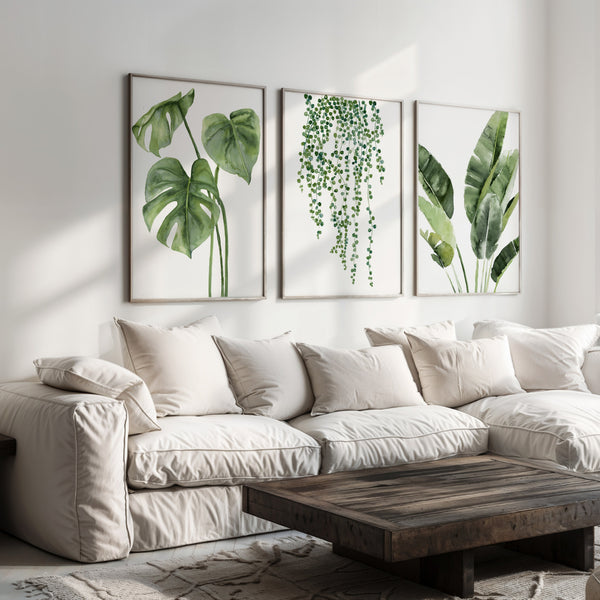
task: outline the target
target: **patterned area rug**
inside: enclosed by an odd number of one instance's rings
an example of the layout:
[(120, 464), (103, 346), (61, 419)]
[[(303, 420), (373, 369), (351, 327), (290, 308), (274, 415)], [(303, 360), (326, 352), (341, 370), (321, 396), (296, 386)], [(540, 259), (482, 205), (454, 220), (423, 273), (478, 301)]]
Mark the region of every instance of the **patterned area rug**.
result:
[[(38, 599), (67, 600), (313, 600), (448, 600), (452, 597), (428, 588), (396, 578), (383, 572), (332, 554), (330, 544), (304, 536), (295, 536), (268, 542), (258, 542), (242, 550), (221, 552), (194, 564), (181, 565), (170, 562), (153, 562), (127, 567), (102, 568), (75, 572), (65, 576), (39, 577), (16, 583), (15, 587)], [(585, 596), (585, 587), (589, 574), (500, 549), (490, 549), (476, 565), (476, 594), (473, 600), (582, 600)]]

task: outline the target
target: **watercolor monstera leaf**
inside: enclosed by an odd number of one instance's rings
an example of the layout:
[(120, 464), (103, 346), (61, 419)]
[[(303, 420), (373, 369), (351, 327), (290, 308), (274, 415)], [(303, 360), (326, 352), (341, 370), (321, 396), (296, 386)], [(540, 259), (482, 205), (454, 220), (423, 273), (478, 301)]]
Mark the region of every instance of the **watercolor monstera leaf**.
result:
[(246, 108), (233, 111), (228, 119), (224, 114), (217, 113), (209, 115), (203, 119), (202, 134), (202, 143), (207, 153), (220, 168), (232, 174), (237, 175), (250, 184), (252, 169), (257, 160), (260, 146), (260, 120), (256, 113), (251, 109)]
[(156, 162), (150, 169), (146, 180), (145, 193), (146, 203), (143, 208), (144, 220), (149, 230), (161, 212), (170, 204), (176, 204), (165, 217), (157, 232), (157, 239), (166, 246), (191, 258), (193, 251), (211, 236), (220, 215), (220, 210), (216, 200), (219, 194), (210, 166), (205, 159), (198, 159), (193, 163), (190, 177), (177, 159), (167, 157)]
[[(184, 121), (185, 116), (194, 99), (194, 89), (191, 89), (184, 97), (180, 92), (170, 98), (151, 107), (132, 127), (133, 134), (141, 148), (160, 157), (159, 150), (171, 143), (174, 132)], [(148, 131), (150, 131), (150, 138), (147, 145), (146, 140)]]

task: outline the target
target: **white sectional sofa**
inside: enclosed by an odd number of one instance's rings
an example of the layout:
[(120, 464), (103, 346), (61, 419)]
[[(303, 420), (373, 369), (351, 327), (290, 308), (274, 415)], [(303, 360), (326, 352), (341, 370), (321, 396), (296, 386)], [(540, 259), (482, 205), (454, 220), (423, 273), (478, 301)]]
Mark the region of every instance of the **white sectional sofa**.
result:
[[(578, 471), (600, 471), (600, 397), (588, 392), (600, 390), (600, 352), (589, 349), (599, 335), (593, 325), (569, 352), (575, 352), (585, 390), (522, 391), (514, 373), (506, 376), (507, 335), (495, 336), (493, 341), (457, 342), (450, 322), (419, 328), (366, 331), (373, 348), (361, 350), (336, 350), (294, 343), (288, 333), (272, 340), (248, 341), (224, 338), (214, 317), (184, 327), (167, 329), (121, 321), (127, 369), (96, 359), (73, 357), (35, 361), (42, 382), (0, 383), (0, 431), (17, 439), (17, 456), (0, 462), (0, 528), (43, 549), (84, 563), (120, 559), (129, 553), (270, 531), (280, 527), (241, 512), (241, 487), (245, 482), (387, 466), (491, 452), (549, 463)], [(429, 340), (435, 340), (438, 364), (423, 363), (423, 356), (433, 351)], [(481, 371), (482, 361), (494, 359), (495, 373)], [(443, 370), (448, 381), (438, 379)]]

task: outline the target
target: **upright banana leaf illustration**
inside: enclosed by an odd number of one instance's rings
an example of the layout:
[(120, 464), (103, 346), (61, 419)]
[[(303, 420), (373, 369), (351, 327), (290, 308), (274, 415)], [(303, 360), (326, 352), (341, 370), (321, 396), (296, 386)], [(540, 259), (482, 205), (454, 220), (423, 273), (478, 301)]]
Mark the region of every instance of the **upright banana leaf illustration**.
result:
[[(132, 132), (139, 146), (160, 158), (148, 171), (145, 188), (145, 204), (143, 208), (143, 217), (149, 231), (167, 206), (174, 205), (165, 215), (155, 237), (164, 245), (191, 258), (194, 251), (206, 241), (210, 241), (208, 276), (208, 297), (212, 296), (212, 287), (215, 237), (218, 248), (221, 286), (220, 295), (225, 298), (229, 292), (229, 237), (226, 208), (219, 192), (219, 169), (238, 176), (250, 185), (252, 171), (260, 151), (260, 119), (252, 109), (244, 108), (232, 112), (229, 117), (217, 112), (203, 118), (201, 138), (205, 151), (215, 164), (214, 173), (207, 158), (201, 157), (199, 149), (190, 129), (186, 116), (194, 101), (195, 92), (192, 88), (186, 95), (178, 94), (153, 106), (133, 125)], [(176, 130), (183, 124), (188, 134), (196, 157), (189, 176), (180, 161), (172, 157), (160, 157), (160, 150), (170, 145)]]
[[(464, 193), (464, 212), (470, 226), (470, 244), (476, 260), (474, 277), (470, 286), (461, 252), (457, 243), (452, 222), (454, 215), (454, 198), (452, 181), (438, 160), (422, 145), (418, 145), (418, 179), (427, 197), (419, 196), (418, 207), (434, 232), (420, 230), (420, 235), (428, 244), (433, 251), (431, 257), (445, 272), (454, 293), (474, 291), (481, 293), (489, 291), (491, 281), (495, 284), (493, 292), (497, 291), (500, 280), (519, 252), (519, 238), (514, 239), (497, 252), (504, 231), (519, 201), (519, 194), (511, 195), (519, 169), (519, 151), (516, 149), (503, 153), (503, 148), (509, 114), (504, 111), (495, 111), (489, 119), (476, 143), (466, 169)], [(462, 272), (462, 280), (458, 275), (453, 263), (456, 255), (459, 259)]]

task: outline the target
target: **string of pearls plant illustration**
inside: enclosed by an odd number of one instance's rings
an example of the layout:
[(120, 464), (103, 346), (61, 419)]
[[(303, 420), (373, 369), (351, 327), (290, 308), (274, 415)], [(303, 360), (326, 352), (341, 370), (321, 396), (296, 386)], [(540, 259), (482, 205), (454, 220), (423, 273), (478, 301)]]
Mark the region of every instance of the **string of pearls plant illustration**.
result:
[[(170, 207), (158, 229), (156, 237), (164, 245), (191, 258), (194, 251), (206, 241), (210, 243), (208, 270), (208, 296), (212, 298), (212, 288), (215, 239), (218, 250), (218, 263), (220, 270), (220, 297), (227, 297), (229, 293), (229, 234), (226, 207), (219, 191), (220, 169), (238, 176), (250, 185), (252, 170), (257, 160), (260, 147), (260, 119), (253, 109), (245, 108), (234, 111), (227, 117), (219, 112), (203, 117), (201, 136), (203, 148), (214, 164), (214, 171), (206, 158), (201, 157), (199, 147), (191, 131), (186, 116), (194, 100), (195, 92), (192, 88), (186, 95), (178, 94), (151, 107), (132, 127), (132, 132), (139, 146), (160, 158), (149, 170), (146, 177), (143, 217), (149, 231), (164, 209)], [(196, 157), (188, 174), (179, 160), (172, 157), (160, 157), (160, 150), (170, 145), (175, 131), (184, 124)]]
[(383, 184), (385, 168), (380, 145), (384, 131), (379, 109), (376, 101), (325, 95), (314, 99), (311, 94), (304, 94), (306, 119), (302, 131), (303, 138), (299, 155), (300, 166), (297, 179), (301, 192), (307, 191), (310, 217), (316, 228), (316, 238), (320, 239), (326, 226), (331, 225), (335, 231), (335, 241), (329, 252), (338, 256), (343, 270), (348, 270), (352, 284), (356, 283), (360, 257), (361, 233), (361, 216), (366, 213), (367, 221), (366, 225), (365, 262), (369, 286), (374, 287), (373, 263), (374, 235), (377, 226), (372, 204), (374, 183)]
[[(520, 247), (519, 236), (509, 242), (497, 253), (501, 237), (519, 201), (519, 193), (512, 195), (519, 164), (519, 153), (517, 149), (503, 152), (504, 139), (509, 115), (507, 111), (495, 111), (483, 129), (468, 163), (465, 177), (464, 200), (465, 215), (470, 224), (470, 244), (476, 259), (474, 275), (472, 281), (468, 278), (461, 250), (456, 238), (452, 219), (454, 215), (454, 189), (451, 179), (440, 163), (426, 147), (418, 145), (418, 179), (426, 196), (418, 196), (418, 207), (433, 231), (420, 229), (420, 235), (430, 247), (432, 260), (442, 268), (454, 293), (488, 293), (493, 282), (492, 292), (497, 292), (500, 281), (518, 254)], [(454, 266), (458, 257), (459, 267)]]

